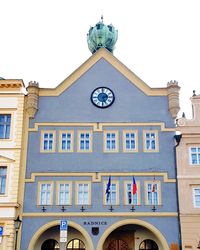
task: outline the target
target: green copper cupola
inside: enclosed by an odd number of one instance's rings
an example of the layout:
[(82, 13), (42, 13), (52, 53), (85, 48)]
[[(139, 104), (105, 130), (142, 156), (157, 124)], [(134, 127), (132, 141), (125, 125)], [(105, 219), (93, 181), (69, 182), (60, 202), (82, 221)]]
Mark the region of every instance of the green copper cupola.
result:
[(94, 27), (90, 27), (89, 32), (87, 35), (87, 41), (89, 50), (93, 53), (91, 54), (95, 53), (98, 49), (102, 47), (105, 48), (111, 52), (113, 52), (115, 44), (117, 40), (118, 36), (118, 32), (112, 24), (108, 25), (105, 25), (103, 22), (103, 17), (101, 17), (101, 21), (97, 23)]

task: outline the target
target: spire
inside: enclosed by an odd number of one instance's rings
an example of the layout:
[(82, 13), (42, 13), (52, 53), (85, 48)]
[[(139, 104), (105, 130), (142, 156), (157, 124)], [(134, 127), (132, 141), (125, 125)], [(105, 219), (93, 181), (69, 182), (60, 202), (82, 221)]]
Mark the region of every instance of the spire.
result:
[(93, 53), (95, 53), (98, 49), (102, 47), (107, 49), (108, 50), (112, 53), (114, 49), (114, 47), (118, 37), (118, 32), (114, 27), (112, 24), (108, 25), (105, 25), (103, 22), (103, 14), (101, 17), (101, 21), (98, 22), (94, 27), (90, 27), (89, 31), (87, 35), (87, 41), (89, 50)]

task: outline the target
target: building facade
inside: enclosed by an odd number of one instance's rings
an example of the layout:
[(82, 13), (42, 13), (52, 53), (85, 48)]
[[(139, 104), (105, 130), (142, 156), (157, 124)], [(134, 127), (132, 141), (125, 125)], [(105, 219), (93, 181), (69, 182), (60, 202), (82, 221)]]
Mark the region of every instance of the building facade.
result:
[(187, 119), (184, 117), (180, 118), (177, 123), (177, 129), (180, 133), (180, 141), (176, 147), (177, 161), (177, 169), (179, 193), (180, 215), (181, 228), (183, 249), (195, 249), (200, 248), (200, 95), (196, 95), (194, 94), (191, 98), (193, 115), (193, 119)]
[[(179, 87), (176, 82), (170, 82), (166, 88), (150, 88), (123, 64), (112, 55), (112, 50), (107, 48), (107, 42), (104, 47), (96, 50), (90, 42), (90, 49), (95, 52), (92, 56), (64, 81), (54, 89), (40, 89), (37, 83), (31, 83), (27, 89), (26, 113), (23, 143), (24, 143), (23, 168), (21, 178), (21, 194), (20, 201), (23, 205), (22, 216), (21, 250), (70, 249), (105, 250), (152, 249), (158, 250), (178, 249), (180, 243), (177, 198), (175, 158), (174, 149), (175, 119), (179, 109), (178, 98)], [(60, 220), (68, 222), (67, 238), (60, 234)], [(98, 23), (96, 29), (106, 28), (102, 23)], [(113, 26), (108, 26), (109, 30), (113, 30)], [(92, 37), (93, 28), (89, 33)], [(102, 40), (99, 46), (103, 44)]]
[(23, 124), (24, 102), (24, 95), (23, 91), (24, 85), (21, 80), (5, 80), (1, 78), (0, 81), (0, 225), (2, 236), (0, 236), (0, 250), (13, 250), (15, 242), (15, 234), (14, 221), (18, 214), (19, 203), (18, 202), (18, 186), (19, 182), (20, 162), (20, 158), (22, 146), (22, 128)]

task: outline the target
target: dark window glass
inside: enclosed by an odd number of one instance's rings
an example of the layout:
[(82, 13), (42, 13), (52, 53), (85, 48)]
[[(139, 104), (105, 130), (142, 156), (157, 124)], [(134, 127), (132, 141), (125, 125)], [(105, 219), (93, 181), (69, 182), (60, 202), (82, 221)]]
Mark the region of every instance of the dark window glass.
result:
[(10, 131), (11, 119), (11, 115), (9, 114), (0, 114), (0, 139), (9, 139), (10, 137)]
[(59, 250), (60, 249), (59, 245), (57, 241), (53, 239), (49, 239), (45, 241), (44, 241), (41, 247), (41, 250)]
[(7, 167), (0, 167), (0, 194), (5, 194), (6, 188), (6, 181), (7, 171)]
[(139, 249), (140, 250), (159, 250), (157, 245), (155, 241), (148, 239), (146, 240), (145, 240), (140, 244)]

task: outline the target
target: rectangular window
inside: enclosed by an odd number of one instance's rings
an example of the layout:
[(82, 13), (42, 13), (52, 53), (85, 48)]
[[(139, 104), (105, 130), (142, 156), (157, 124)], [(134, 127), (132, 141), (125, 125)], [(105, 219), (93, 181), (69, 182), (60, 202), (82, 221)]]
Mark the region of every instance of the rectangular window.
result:
[(80, 205), (90, 205), (91, 201), (90, 200), (91, 190), (90, 183), (77, 183), (77, 204)]
[(55, 152), (55, 139), (56, 131), (42, 131), (41, 134), (41, 152)]
[(72, 152), (73, 150), (73, 131), (60, 131), (60, 152)]
[(0, 167), (0, 195), (4, 195), (6, 192), (6, 185), (7, 171), (7, 167)]
[(78, 131), (78, 152), (92, 152), (92, 132), (90, 131)]
[(156, 131), (143, 131), (144, 143), (144, 152), (158, 152), (158, 132)]
[(118, 132), (116, 131), (104, 131), (104, 152), (118, 152)]
[(118, 186), (118, 182), (116, 181), (112, 181), (111, 179), (110, 191), (109, 195), (106, 194), (107, 184), (108, 183), (104, 182), (104, 204), (107, 205), (118, 205), (119, 203), (119, 196), (118, 198), (119, 193)]
[(53, 184), (51, 183), (40, 183), (39, 186), (40, 190), (39, 191), (40, 198), (39, 201), (39, 205), (52, 205), (52, 201), (53, 189)]
[(132, 189), (133, 189), (132, 187), (132, 183), (130, 182), (131, 183), (126, 183), (125, 190), (126, 194), (125, 192), (126, 197), (125, 200), (126, 198), (125, 204), (128, 205), (138, 205), (139, 201), (138, 203), (138, 194), (139, 190), (138, 186), (139, 186), (137, 182), (137, 193), (135, 194), (133, 194)]
[(200, 208), (200, 187), (195, 187), (197, 188), (193, 188), (193, 195), (194, 207), (196, 208)]
[(191, 147), (190, 150), (190, 159), (191, 165), (200, 165), (200, 147)]
[(10, 133), (11, 119), (11, 115), (9, 114), (0, 114), (0, 139), (9, 139), (10, 137)]
[(137, 150), (137, 131), (133, 130), (129, 130), (131, 131), (123, 131), (123, 151), (126, 152), (136, 152)]
[(58, 205), (70, 205), (71, 203), (71, 185), (70, 183), (66, 183), (62, 182), (64, 183), (58, 183)]
[(160, 182), (156, 181), (157, 182), (153, 181), (151, 182), (147, 182), (146, 185), (146, 204), (149, 205), (160, 205), (161, 203), (161, 199), (160, 194), (161, 196), (160, 187)]

